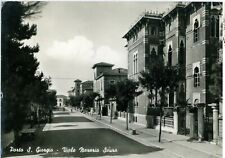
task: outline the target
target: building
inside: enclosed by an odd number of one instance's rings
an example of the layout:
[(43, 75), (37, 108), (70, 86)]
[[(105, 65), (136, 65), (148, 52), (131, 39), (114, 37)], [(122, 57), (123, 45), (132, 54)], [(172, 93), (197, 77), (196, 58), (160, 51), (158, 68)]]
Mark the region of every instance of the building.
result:
[(81, 94), (90, 93), (88, 92), (93, 92), (93, 81), (83, 81), (82, 83), (81, 81), (80, 90)]
[(81, 83), (82, 81), (78, 79), (77, 78), (74, 82), (75, 84), (73, 92), (74, 90), (74, 96), (79, 96), (81, 94), (80, 89)]
[[(164, 26), (162, 20), (162, 14), (157, 14), (148, 12), (144, 12), (136, 22), (123, 37), (127, 39), (127, 45), (126, 45), (128, 52), (128, 78), (133, 80), (138, 81), (138, 77), (140, 74), (140, 72), (147, 70), (150, 64), (149, 59), (151, 53), (158, 53), (159, 47), (159, 46), (164, 40)], [(141, 89), (145, 92), (135, 98), (134, 103), (135, 107), (134, 114), (135, 119), (134, 120), (139, 123), (146, 124), (146, 116), (147, 110), (149, 103), (148, 94), (145, 89)]]
[(209, 92), (211, 68), (212, 68), (212, 64), (216, 62), (218, 58), (219, 38), (219, 21), (221, 14), (221, 10), (216, 9), (210, 2), (206, 3), (194, 2), (196, 3), (190, 3), (185, 7), (186, 13), (186, 21), (187, 19), (186, 28), (186, 78), (186, 98), (189, 99), (190, 103), (193, 104), (203, 103), (208, 104), (212, 102), (212, 97)]
[(60, 107), (64, 107), (67, 99), (67, 96), (62, 95), (58, 95), (56, 96), (57, 100), (57, 106)]
[[(101, 62), (93, 65), (92, 69), (94, 70), (94, 78), (93, 91), (100, 94), (100, 102), (102, 109), (102, 113), (107, 116), (108, 110), (109, 101), (105, 99), (105, 91), (109, 86), (110, 84), (114, 84), (119, 81), (126, 79), (127, 79), (127, 69), (121, 68), (112, 69), (112, 68), (114, 65), (112, 64)], [(97, 111), (99, 107), (97, 104), (99, 103), (95, 102), (95, 107)]]
[[(181, 69), (179, 73), (181, 76), (179, 80), (178, 87), (175, 92), (170, 92), (167, 97), (168, 105), (169, 107), (181, 106), (180, 103), (187, 101), (190, 105), (195, 106), (202, 104), (207, 105), (213, 102), (213, 96), (209, 93), (209, 88), (212, 83), (210, 76), (212, 72), (212, 65), (222, 58), (222, 43), (221, 45), (222, 33), (221, 23), (222, 17), (222, 3), (206, 2), (190, 2), (186, 3), (178, 3), (166, 13), (162, 14), (153, 14), (145, 11), (136, 22), (123, 37), (127, 39), (128, 61), (128, 78), (136, 80), (141, 71), (146, 71), (150, 63), (149, 54), (155, 51), (157, 54), (160, 44), (164, 44), (164, 62), (169, 66), (179, 65)], [(147, 92), (145, 90), (144, 93), (136, 98), (135, 99), (135, 121), (142, 124), (146, 125), (146, 115), (148, 104)]]
[(164, 22), (165, 38), (164, 50), (165, 56), (164, 61), (166, 65), (171, 66), (179, 65), (181, 69), (180, 73), (180, 77), (178, 85), (179, 86), (175, 92), (169, 92), (167, 96), (167, 103), (169, 107), (173, 107), (174, 105), (182, 103), (186, 101), (185, 92), (185, 81), (186, 83), (185, 76), (186, 72), (185, 71), (185, 64), (186, 60), (185, 56), (186, 56), (185, 46), (186, 40), (185, 42), (186, 30), (186, 20), (185, 18), (186, 12), (184, 8), (187, 5), (179, 3), (166, 13), (164, 15), (162, 18), (163, 24)]

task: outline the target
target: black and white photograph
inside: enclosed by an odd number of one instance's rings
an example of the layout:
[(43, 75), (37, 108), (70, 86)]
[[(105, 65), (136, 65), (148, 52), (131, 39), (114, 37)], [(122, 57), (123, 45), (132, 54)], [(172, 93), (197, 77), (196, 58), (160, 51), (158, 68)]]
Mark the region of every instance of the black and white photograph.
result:
[(78, 1), (65, 1), (1, 1), (1, 127), (1, 157), (8, 158), (48, 158), (89, 157), (120, 158), (223, 158), (223, 56), (225, 21), (222, 1), (128, 1), (124, 0)]

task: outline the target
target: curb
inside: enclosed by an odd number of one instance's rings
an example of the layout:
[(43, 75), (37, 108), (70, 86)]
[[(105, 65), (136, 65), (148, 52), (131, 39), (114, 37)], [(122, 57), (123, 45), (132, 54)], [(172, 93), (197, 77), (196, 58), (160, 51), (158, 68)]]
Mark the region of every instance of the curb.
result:
[[(112, 126), (113, 125), (108, 124), (96, 119), (91, 117), (84, 114), (82, 115), (86, 117), (89, 119), (91, 119), (91, 120), (104, 125), (108, 127), (116, 132), (118, 132), (118, 133), (123, 135), (135, 141), (137, 141), (137, 142), (142, 144), (146, 146), (149, 146), (149, 145), (147, 145), (142, 142), (136, 138), (134, 137), (133, 136), (130, 132), (129, 134), (129, 129), (127, 132), (120, 129)], [(150, 146), (154, 147), (158, 148), (163, 149), (163, 148), (151, 143), (149, 143), (150, 145)]]
[[(145, 145), (145, 144), (133, 137), (131, 136), (133, 135), (128, 132), (130, 131), (126, 132), (122, 130), (112, 126), (113, 125), (108, 124), (96, 119), (82, 113), (83, 115), (83, 116), (87, 117), (92, 120), (94, 121), (102, 124), (109, 127), (113, 130), (119, 133), (140, 143)], [(195, 150), (199, 152), (201, 152), (207, 154), (207, 155), (219, 158), (221, 158), (222, 154), (221, 156), (217, 155), (214, 155), (209, 152), (204, 151), (200, 150), (196, 149), (198, 148), (193, 148), (187, 145), (181, 144), (183, 143), (176, 142), (166, 138), (163, 138), (164, 140), (175, 143), (175, 144), (182, 145), (184, 147), (186, 147), (190, 149)], [(150, 145), (158, 148), (162, 149), (162, 147), (160, 147), (154, 144), (150, 143)], [(155, 136), (156, 138), (157, 135), (152, 134), (152, 136)], [(175, 155), (181, 157), (181, 155), (179, 155), (175, 154)], [(172, 152), (168, 150), (169, 152), (174, 154), (173, 152)], [(141, 132), (147, 134), (145, 133), (147, 132), (142, 132), (142, 131)], [(140, 132), (139, 130), (136, 131), (139, 131)]]

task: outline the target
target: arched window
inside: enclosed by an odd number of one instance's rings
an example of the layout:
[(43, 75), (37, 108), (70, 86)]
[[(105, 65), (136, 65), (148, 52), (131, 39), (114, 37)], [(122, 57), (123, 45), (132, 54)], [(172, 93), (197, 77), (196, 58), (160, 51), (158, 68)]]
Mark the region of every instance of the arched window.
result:
[(155, 56), (156, 54), (155, 48), (152, 48), (151, 55)]
[(199, 38), (199, 24), (198, 19), (195, 19), (194, 26), (194, 42), (197, 42)]
[(183, 40), (181, 40), (180, 45), (179, 58), (179, 63), (180, 65), (184, 65), (185, 59), (184, 49), (184, 45)]
[(219, 19), (216, 19), (216, 37), (219, 37), (219, 30), (220, 28), (219, 23)]
[(194, 87), (196, 87), (200, 86), (200, 74), (199, 69), (200, 68), (196, 67), (194, 69)]
[(168, 54), (168, 66), (172, 66), (172, 49), (171, 45), (169, 45)]

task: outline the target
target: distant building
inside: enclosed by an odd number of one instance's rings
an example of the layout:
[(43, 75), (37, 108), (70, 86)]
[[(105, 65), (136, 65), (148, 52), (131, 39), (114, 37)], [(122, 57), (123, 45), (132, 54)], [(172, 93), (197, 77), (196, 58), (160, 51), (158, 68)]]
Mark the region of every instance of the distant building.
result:
[(65, 105), (66, 99), (67, 101), (67, 96), (63, 95), (59, 95), (55, 96), (57, 97), (57, 106), (60, 107), (64, 107)]
[[(100, 97), (103, 99), (99, 102), (102, 106), (102, 112), (106, 114), (107, 116), (108, 107), (109, 103), (108, 100), (105, 99), (105, 91), (109, 86), (110, 84), (114, 84), (119, 81), (121, 81), (127, 79), (127, 69), (121, 68), (112, 69), (112, 67), (115, 65), (111, 64), (102, 62), (98, 63), (96, 63), (92, 68), (94, 71), (94, 92), (96, 92), (100, 94)], [(97, 103), (95, 104), (95, 108), (98, 108)]]
[(81, 83), (82, 81), (78, 79), (77, 79), (73, 82), (75, 83), (74, 90), (74, 96), (79, 96), (81, 94), (80, 89)]
[(93, 81), (83, 81), (82, 83), (81, 81), (80, 90), (81, 94), (90, 93), (88, 92), (93, 92)]

